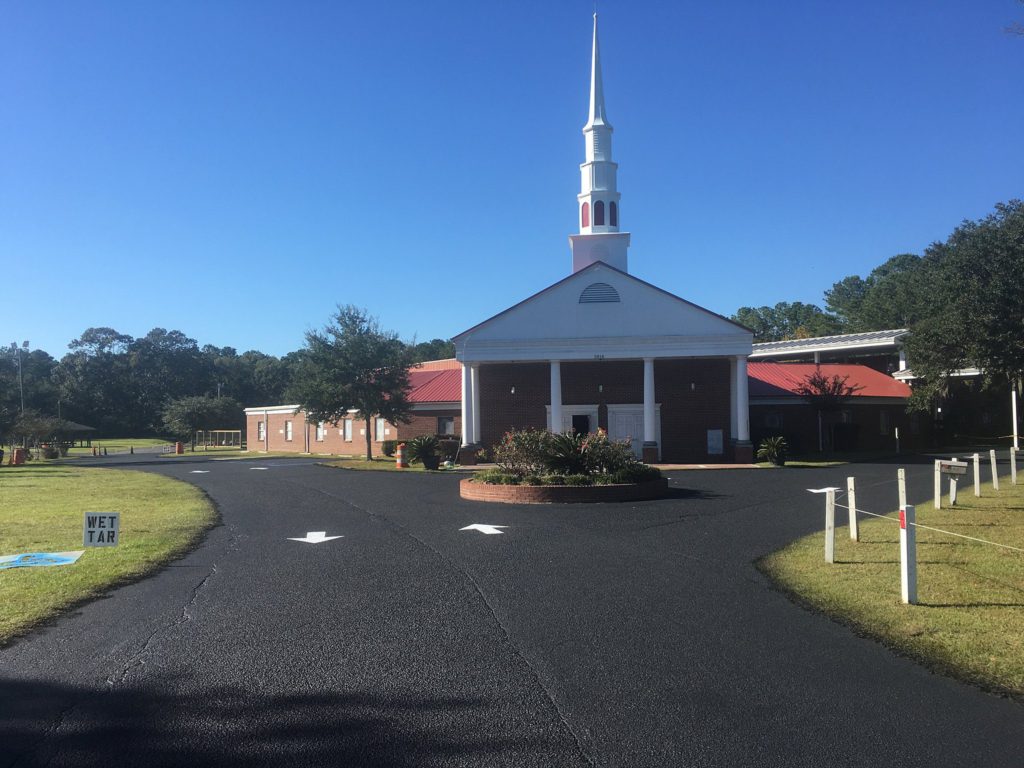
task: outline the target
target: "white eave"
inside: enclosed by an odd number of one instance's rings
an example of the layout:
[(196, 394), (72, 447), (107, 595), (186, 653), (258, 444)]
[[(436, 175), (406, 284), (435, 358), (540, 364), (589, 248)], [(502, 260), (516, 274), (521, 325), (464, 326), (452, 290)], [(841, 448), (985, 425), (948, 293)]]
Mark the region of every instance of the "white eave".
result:
[[(954, 371), (948, 375), (952, 378), (967, 378), (981, 376), (983, 372), (978, 368), (965, 368)], [(893, 378), (905, 382), (921, 379), (911, 369), (906, 369), (892, 374)]]
[(244, 408), (246, 415), (279, 414), (296, 414), (300, 409), (300, 405), (280, 405), (253, 407)]
[(755, 359), (794, 354), (806, 354), (820, 352), (840, 351), (851, 352), (862, 350), (891, 349), (897, 348), (904, 337), (909, 333), (909, 329), (894, 329), (888, 330), (769, 342), (755, 343), (750, 358)]

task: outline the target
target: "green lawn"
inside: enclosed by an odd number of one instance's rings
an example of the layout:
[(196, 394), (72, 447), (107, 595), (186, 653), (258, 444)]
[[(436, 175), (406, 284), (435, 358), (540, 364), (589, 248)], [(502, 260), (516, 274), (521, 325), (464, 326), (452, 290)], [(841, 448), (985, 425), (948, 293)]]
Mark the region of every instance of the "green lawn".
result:
[[(851, 542), (846, 524), (847, 510), (837, 509), (835, 565), (824, 563), (824, 530), (799, 540), (759, 561), (758, 567), (799, 600), (940, 671), (997, 691), (1024, 698), (1024, 554), (918, 528), (918, 605), (905, 605), (900, 602), (899, 529), (895, 517), (860, 519), (860, 542)], [(972, 484), (964, 484), (955, 509), (934, 510), (930, 500), (915, 507), (918, 523), (1024, 549), (1024, 485), (1011, 486), (1008, 478), (1001, 478), (1002, 490), (996, 493), (989, 484), (982, 487), (983, 498), (974, 498)]]
[[(374, 457), (371, 461), (367, 461), (364, 454), (359, 456), (340, 457), (324, 462), (324, 466), (346, 469), (357, 470), (391, 471), (406, 472), (422, 472), (431, 471), (424, 468), (422, 464), (413, 463), (407, 468), (398, 469), (395, 457)], [(440, 469), (438, 471), (452, 471)]]
[[(92, 441), (94, 447), (101, 449), (106, 448), (109, 453), (127, 452), (132, 448), (163, 446), (173, 447), (173, 443), (165, 439), (157, 438), (117, 438), (101, 439), (97, 438)], [(89, 447), (76, 447), (69, 449), (68, 456), (91, 456), (93, 448)]]
[[(190, 549), (218, 518), (212, 503), (195, 487), (168, 478), (137, 472), (76, 467), (71, 465), (35, 463), (23, 467), (0, 467), (0, 556), (42, 551), (86, 550), (76, 564), (56, 567), (12, 568), (0, 572), (0, 645), (80, 602), (95, 597), (119, 584), (138, 579)], [(83, 548), (82, 543), (83, 513), (87, 511), (117, 511), (121, 513), (121, 544), (110, 548)]]

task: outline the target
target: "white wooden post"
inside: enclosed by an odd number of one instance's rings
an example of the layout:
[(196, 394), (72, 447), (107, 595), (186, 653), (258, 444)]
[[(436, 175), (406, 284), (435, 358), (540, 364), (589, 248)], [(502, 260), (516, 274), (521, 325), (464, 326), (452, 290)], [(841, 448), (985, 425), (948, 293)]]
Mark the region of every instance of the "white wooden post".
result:
[(1017, 411), (1017, 381), (1011, 383), (1011, 403), (1013, 450), (1019, 450), (1018, 420)]
[(905, 468), (898, 468), (898, 493), (899, 503), (898, 508), (903, 509), (906, 505), (906, 487)]
[(973, 457), (974, 496), (981, 497), (980, 468), (980, 455), (976, 452)]
[(859, 533), (856, 502), (855, 477), (847, 477), (847, 491), (849, 518), (850, 539), (854, 541), (859, 541)]
[(827, 563), (834, 563), (835, 541), (835, 488), (829, 488), (826, 493), (826, 510), (825, 533), (825, 559)]
[(1017, 484), (1017, 463), (1016, 455), (1018, 450), (1014, 447), (1010, 447), (1010, 459), (1011, 481), (1013, 485)]
[(942, 493), (941, 484), (941, 471), (940, 460), (935, 460), (934, 465), (934, 509), (938, 510), (941, 509), (941, 497)]
[(901, 575), (901, 592), (902, 602), (906, 604), (917, 604), (916, 552), (915, 508), (912, 504), (907, 506), (900, 510), (900, 553)]
[(999, 491), (999, 480), (997, 470), (996, 452), (993, 448), (990, 452), (990, 458), (992, 478), (992, 483), (995, 490)]
[[(956, 505), (958, 484), (956, 475), (951, 474), (949, 480), (949, 491), (950, 505), (951, 507)], [(951, 461), (955, 462), (956, 458), (952, 456)]]

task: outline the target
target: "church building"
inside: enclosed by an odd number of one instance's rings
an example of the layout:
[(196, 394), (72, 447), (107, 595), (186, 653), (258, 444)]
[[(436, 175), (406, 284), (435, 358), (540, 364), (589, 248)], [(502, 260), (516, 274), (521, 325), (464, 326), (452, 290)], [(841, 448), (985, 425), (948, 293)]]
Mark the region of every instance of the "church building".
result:
[(569, 236), (572, 272), (563, 279), (454, 337), (456, 358), (461, 366), (461, 425), (464, 456), (479, 446), (494, 445), (506, 430), (533, 427), (557, 431), (605, 429), (612, 439), (630, 439), (637, 454), (647, 461), (712, 462), (749, 462), (752, 458), (748, 419), (748, 358), (752, 350), (752, 331), (628, 273), (629, 232), (623, 230), (623, 217), (612, 151), (612, 130), (604, 99), (596, 13), (594, 19), (588, 120), (583, 128), (585, 152), (578, 203), (578, 233)]

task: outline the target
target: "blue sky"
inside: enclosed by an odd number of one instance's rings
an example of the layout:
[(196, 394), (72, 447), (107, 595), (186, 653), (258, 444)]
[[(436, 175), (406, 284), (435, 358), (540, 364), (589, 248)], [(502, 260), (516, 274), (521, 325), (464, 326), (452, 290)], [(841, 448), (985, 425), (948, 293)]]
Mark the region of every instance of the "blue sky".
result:
[[(201, 342), (282, 354), (302, 346), (304, 330), (322, 325), (339, 302), (365, 307), (405, 338), (449, 337), (568, 275), (587, 106), (592, 3), (587, 0), (339, 2), (7, 2), (0, 10), (0, 256), (3, 266), (3, 343), (27, 340), (59, 357), (84, 328), (104, 325), (137, 336), (156, 326), (181, 330)], [(781, 301), (823, 302), (822, 292), (847, 274), (865, 274), (888, 257), (944, 239), (962, 219), (984, 217), (998, 202), (1024, 196), (1024, 38), (1003, 31), (1024, 18), (1024, 6), (1014, 0), (868, 0), (861, 2), (600, 2), (600, 30), (608, 115), (615, 129), (623, 230), (631, 231), (630, 272), (718, 313)]]

